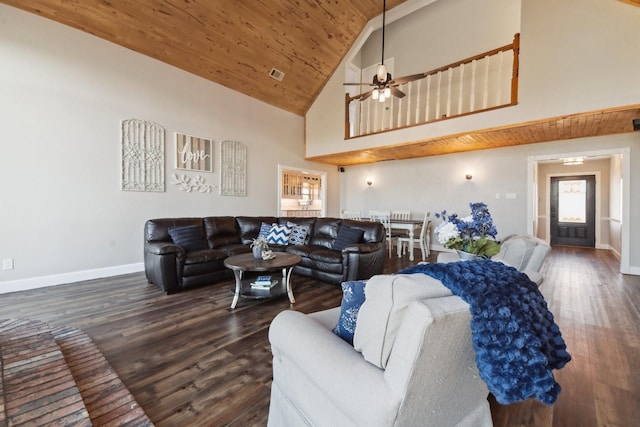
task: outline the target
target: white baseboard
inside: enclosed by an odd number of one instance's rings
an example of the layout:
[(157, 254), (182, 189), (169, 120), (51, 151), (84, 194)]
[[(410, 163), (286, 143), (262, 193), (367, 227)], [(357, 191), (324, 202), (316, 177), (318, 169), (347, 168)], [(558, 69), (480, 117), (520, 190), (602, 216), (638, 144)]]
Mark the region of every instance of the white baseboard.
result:
[(137, 272), (144, 271), (144, 263), (135, 263), (133, 264), (121, 265), (96, 269), (79, 271), (47, 276), (43, 276), (17, 280), (0, 282), (0, 294), (57, 285), (77, 282), (132, 273)]

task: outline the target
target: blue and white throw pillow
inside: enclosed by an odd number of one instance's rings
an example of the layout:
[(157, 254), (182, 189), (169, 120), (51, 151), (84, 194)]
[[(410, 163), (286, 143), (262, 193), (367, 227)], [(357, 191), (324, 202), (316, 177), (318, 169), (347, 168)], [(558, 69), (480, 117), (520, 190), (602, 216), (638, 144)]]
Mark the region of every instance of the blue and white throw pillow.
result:
[(262, 238), (266, 239), (271, 230), (272, 226), (276, 225), (275, 223), (273, 224), (269, 224), (262, 222), (261, 225), (257, 238)]
[(288, 223), (292, 228), (291, 233), (289, 239), (289, 245), (305, 245), (307, 237), (310, 230), (310, 225), (299, 225), (292, 223)]
[(348, 281), (342, 283), (343, 295), (341, 306), (341, 310), (338, 323), (333, 330), (334, 333), (347, 342), (352, 345), (358, 316), (361, 307), (365, 301), (365, 291), (366, 281)]
[(292, 227), (285, 224), (284, 225), (274, 224), (271, 228), (266, 240), (268, 244), (287, 245), (289, 241), (289, 237), (291, 233)]

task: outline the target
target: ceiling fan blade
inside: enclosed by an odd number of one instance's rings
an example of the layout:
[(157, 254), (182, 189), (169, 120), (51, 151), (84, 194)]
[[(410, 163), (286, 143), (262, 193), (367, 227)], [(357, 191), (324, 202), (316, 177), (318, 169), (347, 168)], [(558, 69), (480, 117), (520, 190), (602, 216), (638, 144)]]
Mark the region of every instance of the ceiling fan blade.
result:
[(368, 91), (370, 92), (367, 92), (363, 94), (362, 95), (359, 100), (359, 101), (363, 101), (370, 97), (372, 93), (372, 91)]
[(374, 86), (370, 83), (343, 83), (343, 85), (360, 86)]
[(405, 93), (404, 93), (396, 87), (394, 86), (390, 86), (390, 90), (392, 95), (396, 96), (398, 98), (402, 98), (406, 96)]
[(425, 77), (425, 73), (420, 73), (418, 74), (410, 75), (402, 77), (400, 77), (391, 81), (390, 84), (395, 85), (397, 85), (421, 79)]

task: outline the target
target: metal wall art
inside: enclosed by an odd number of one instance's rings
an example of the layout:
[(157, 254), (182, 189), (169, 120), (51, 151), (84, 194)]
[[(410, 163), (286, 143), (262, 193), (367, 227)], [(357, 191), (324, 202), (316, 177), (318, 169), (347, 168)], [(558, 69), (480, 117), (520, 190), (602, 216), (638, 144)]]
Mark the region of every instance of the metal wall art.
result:
[(194, 178), (189, 177), (184, 174), (178, 175), (173, 173), (172, 178), (172, 184), (179, 185), (180, 190), (187, 192), (191, 192), (210, 193), (212, 189), (215, 185), (205, 183), (205, 179), (199, 175)]
[(127, 119), (122, 121), (121, 129), (122, 161), (122, 190), (131, 191), (165, 192), (164, 166), (165, 162), (165, 129), (155, 123), (136, 119)]
[(240, 142), (227, 140), (221, 142), (221, 166), (220, 189), (220, 194), (224, 196), (246, 196), (246, 171), (247, 160), (246, 147)]

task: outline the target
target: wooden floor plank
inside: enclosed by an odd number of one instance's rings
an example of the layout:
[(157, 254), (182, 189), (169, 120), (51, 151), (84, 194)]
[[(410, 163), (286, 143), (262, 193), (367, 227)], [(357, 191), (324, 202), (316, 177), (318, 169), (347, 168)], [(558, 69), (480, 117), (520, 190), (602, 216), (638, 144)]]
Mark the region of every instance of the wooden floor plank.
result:
[[(42, 320), (56, 326), (66, 325), (82, 329), (94, 342), (153, 423), (158, 426), (266, 426), (271, 380), (271, 357), (268, 339), (268, 324), (281, 311), (289, 308), (307, 313), (338, 306), (342, 297), (340, 287), (294, 276), (296, 304), (290, 305), (286, 297), (265, 301), (242, 300), (234, 311), (230, 310), (232, 280), (167, 296), (156, 287), (147, 283), (142, 272), (121, 276), (0, 295), (0, 318), (25, 318)], [(640, 417), (640, 277), (619, 274), (619, 260), (607, 251), (554, 246), (544, 266), (545, 279), (541, 289), (575, 359), (555, 375), (563, 390), (552, 408), (534, 400), (508, 405), (501, 405), (489, 397), (495, 426), (552, 427), (579, 426), (633, 426)], [(415, 263), (392, 256), (385, 265), (385, 272), (391, 273)], [(90, 370), (96, 368), (79, 355), (76, 360), (78, 365)], [(433, 252), (428, 261), (435, 261), (437, 253)], [(110, 415), (118, 415), (116, 407)]]

